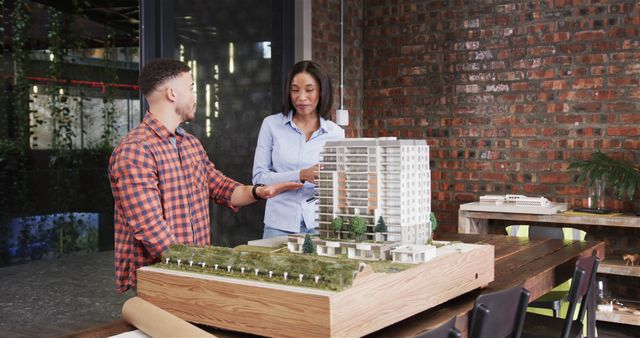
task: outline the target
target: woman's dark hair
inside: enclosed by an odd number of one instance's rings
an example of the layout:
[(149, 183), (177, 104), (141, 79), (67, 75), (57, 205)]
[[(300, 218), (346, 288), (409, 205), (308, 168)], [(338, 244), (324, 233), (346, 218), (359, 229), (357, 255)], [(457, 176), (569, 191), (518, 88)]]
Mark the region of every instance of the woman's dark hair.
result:
[(329, 119), (333, 101), (333, 90), (331, 80), (328, 74), (323, 70), (319, 64), (313, 61), (305, 60), (295, 64), (289, 73), (285, 83), (283, 95), (283, 106), (282, 115), (283, 113), (286, 117), (291, 109), (295, 110), (292, 102), (291, 101), (291, 83), (293, 79), (297, 74), (305, 72), (311, 75), (316, 80), (319, 85), (319, 90), (320, 96), (318, 101), (317, 112), (319, 116), (325, 119)]
[(190, 67), (181, 61), (170, 59), (154, 59), (145, 64), (140, 73), (139, 78), (139, 86), (141, 91), (145, 97), (149, 95), (159, 85), (168, 80), (176, 77), (183, 73), (190, 71)]

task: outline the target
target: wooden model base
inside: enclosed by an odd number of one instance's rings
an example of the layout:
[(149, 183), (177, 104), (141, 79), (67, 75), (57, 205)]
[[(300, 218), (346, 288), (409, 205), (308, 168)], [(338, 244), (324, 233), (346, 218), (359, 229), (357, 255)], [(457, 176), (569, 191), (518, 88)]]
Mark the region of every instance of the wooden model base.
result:
[(388, 274), (374, 272), (370, 269), (366, 269), (358, 274), (350, 288), (339, 292), (334, 292), (254, 281), (148, 267), (138, 269), (138, 296), (185, 320), (231, 330), (269, 336), (302, 337), (361, 336), (378, 330), (465, 293), (488, 284), (494, 280), (494, 248), (490, 245), (456, 243), (438, 249), (436, 258), (401, 272)]

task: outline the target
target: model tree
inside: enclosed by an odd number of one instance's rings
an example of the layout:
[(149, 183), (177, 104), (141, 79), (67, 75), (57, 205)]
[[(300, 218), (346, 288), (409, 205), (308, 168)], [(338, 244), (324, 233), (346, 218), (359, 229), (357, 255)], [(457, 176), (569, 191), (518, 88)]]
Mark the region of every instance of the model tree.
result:
[(437, 228), (438, 226), (437, 220), (435, 215), (432, 211), (430, 214), (431, 227), (432, 233), (433, 234)]
[(377, 223), (375, 228), (375, 232), (387, 232), (387, 227), (382, 216), (380, 216)]
[(315, 252), (312, 241), (310, 235), (306, 234), (308, 235), (305, 235), (303, 246), (303, 253), (308, 254), (314, 253)]
[(364, 220), (360, 217), (358, 216), (354, 216), (350, 221), (352, 237), (357, 241), (361, 240), (363, 236), (366, 231), (366, 224)]
[(342, 230), (343, 224), (344, 223), (341, 217), (336, 217), (332, 220), (331, 224), (333, 229), (337, 234), (338, 239), (340, 239), (340, 231)]

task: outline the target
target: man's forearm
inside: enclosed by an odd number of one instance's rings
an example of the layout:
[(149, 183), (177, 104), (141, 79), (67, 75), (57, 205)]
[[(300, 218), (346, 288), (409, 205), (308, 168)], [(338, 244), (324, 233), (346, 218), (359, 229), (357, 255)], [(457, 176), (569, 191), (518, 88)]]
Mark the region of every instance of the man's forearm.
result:
[[(274, 197), (283, 192), (302, 188), (303, 184), (298, 182), (283, 182), (265, 186), (259, 185), (257, 186), (255, 192), (259, 199), (268, 199)], [(240, 185), (235, 188), (232, 194), (230, 202), (234, 207), (240, 207), (255, 202), (257, 198), (254, 198), (252, 190), (255, 186), (247, 185)]]
[[(253, 198), (252, 191), (253, 186), (249, 185), (241, 185), (236, 187), (236, 188), (232, 194), (231, 199), (231, 204), (234, 206), (239, 207), (247, 205), (257, 201)], [(259, 195), (259, 190), (263, 187), (259, 187), (257, 192)]]

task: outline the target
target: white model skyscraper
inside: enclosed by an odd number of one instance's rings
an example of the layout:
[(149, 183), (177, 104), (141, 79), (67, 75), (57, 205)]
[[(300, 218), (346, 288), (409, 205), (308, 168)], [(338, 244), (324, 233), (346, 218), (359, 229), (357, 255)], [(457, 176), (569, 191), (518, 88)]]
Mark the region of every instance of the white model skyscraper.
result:
[(319, 197), (318, 220), (321, 234), (326, 235), (333, 233), (331, 223), (334, 218), (340, 217), (347, 225), (352, 217), (358, 216), (365, 220), (367, 227), (366, 238), (374, 241), (376, 224), (382, 216), (388, 232), (379, 234), (387, 241), (405, 244), (425, 244), (431, 237), (431, 188), (429, 158), (429, 148), (425, 140), (398, 140), (394, 138), (356, 138), (337, 141), (328, 141), (325, 145), (321, 157), (318, 185)]

